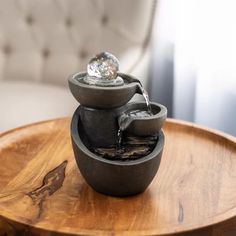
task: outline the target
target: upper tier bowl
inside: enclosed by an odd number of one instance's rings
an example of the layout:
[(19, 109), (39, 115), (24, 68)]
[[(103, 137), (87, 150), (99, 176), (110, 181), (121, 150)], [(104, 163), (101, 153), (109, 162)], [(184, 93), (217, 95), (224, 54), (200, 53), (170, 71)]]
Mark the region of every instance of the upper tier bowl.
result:
[(124, 80), (125, 84), (121, 86), (110, 87), (106, 87), (91, 85), (84, 83), (83, 78), (87, 75), (86, 71), (81, 73), (78, 73), (71, 76), (68, 79), (70, 91), (78, 102), (82, 105), (87, 107), (96, 108), (114, 108), (122, 106), (126, 104), (134, 95), (136, 93), (142, 94), (140, 82), (136, 79), (129, 75), (121, 73), (117, 74)]

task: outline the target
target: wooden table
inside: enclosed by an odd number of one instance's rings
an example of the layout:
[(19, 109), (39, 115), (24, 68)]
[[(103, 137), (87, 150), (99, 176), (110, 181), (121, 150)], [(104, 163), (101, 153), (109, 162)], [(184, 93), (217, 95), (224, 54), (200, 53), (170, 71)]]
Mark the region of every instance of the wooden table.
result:
[(148, 189), (142, 194), (127, 198), (116, 198), (105, 196), (94, 191), (85, 183), (75, 163), (71, 147), (69, 131), (70, 119), (66, 118), (31, 125), (1, 134), (0, 139), (0, 213), (1, 217), (0, 234), (15, 235), (115, 235), (172, 235), (178, 232), (187, 232), (180, 235), (236, 235), (236, 139), (227, 135), (190, 124), (173, 120), (168, 120), (164, 128), (166, 136), (166, 143), (160, 168), (156, 177)]

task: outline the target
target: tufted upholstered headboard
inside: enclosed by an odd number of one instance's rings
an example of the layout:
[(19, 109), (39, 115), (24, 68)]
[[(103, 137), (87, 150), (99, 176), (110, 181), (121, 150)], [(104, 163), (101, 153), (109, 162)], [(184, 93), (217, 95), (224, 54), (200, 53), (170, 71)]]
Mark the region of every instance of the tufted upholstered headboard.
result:
[[(141, 50), (145, 45), (153, 11), (154, 0), (0, 0), (0, 80), (23, 80), (39, 82), (44, 82), (62, 85), (66, 83), (65, 79), (69, 74), (80, 71), (85, 69), (87, 62), (91, 56), (100, 51), (108, 51), (121, 58), (130, 50)], [(138, 58), (131, 58), (125, 68), (132, 67), (133, 62)]]

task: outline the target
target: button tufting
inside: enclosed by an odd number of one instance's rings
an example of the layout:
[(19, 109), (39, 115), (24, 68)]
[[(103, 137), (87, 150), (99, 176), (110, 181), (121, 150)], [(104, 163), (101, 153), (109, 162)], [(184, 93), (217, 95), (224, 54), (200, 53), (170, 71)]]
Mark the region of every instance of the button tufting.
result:
[(109, 20), (108, 16), (107, 15), (103, 15), (101, 18), (101, 22), (103, 25), (107, 25), (107, 24)]
[(50, 53), (49, 49), (45, 48), (43, 51), (43, 53), (42, 53), (44, 58), (45, 58), (49, 57)]
[(81, 59), (85, 59), (88, 55), (88, 53), (84, 50), (83, 50), (79, 52), (79, 56)]
[(33, 19), (32, 15), (28, 15), (26, 18), (26, 20), (27, 24), (32, 25), (34, 22), (34, 17)]
[(4, 53), (6, 54), (10, 54), (12, 51), (12, 49), (10, 45), (5, 45), (3, 48)]
[(65, 24), (67, 27), (71, 27), (72, 25), (72, 19), (71, 18), (67, 18), (65, 22)]

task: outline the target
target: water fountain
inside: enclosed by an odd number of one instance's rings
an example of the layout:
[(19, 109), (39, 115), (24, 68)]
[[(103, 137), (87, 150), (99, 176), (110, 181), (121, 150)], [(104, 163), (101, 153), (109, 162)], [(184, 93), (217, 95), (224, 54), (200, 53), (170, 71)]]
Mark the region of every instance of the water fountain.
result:
[[(144, 89), (139, 80), (130, 75), (119, 72), (119, 63), (115, 56), (109, 53), (105, 52), (99, 54), (91, 59), (87, 67), (87, 72), (78, 73), (69, 77), (69, 86), (72, 93), (75, 98), (80, 104), (73, 116), (71, 123), (71, 133), (72, 143), (76, 161), (82, 175), (89, 185), (98, 192), (109, 195), (122, 197), (137, 194), (144, 191), (152, 181), (159, 167), (164, 145), (164, 135), (161, 129), (166, 118), (167, 114), (167, 110), (163, 105), (151, 102), (149, 102), (148, 94)], [(127, 102), (137, 93), (143, 95), (145, 102)]]

